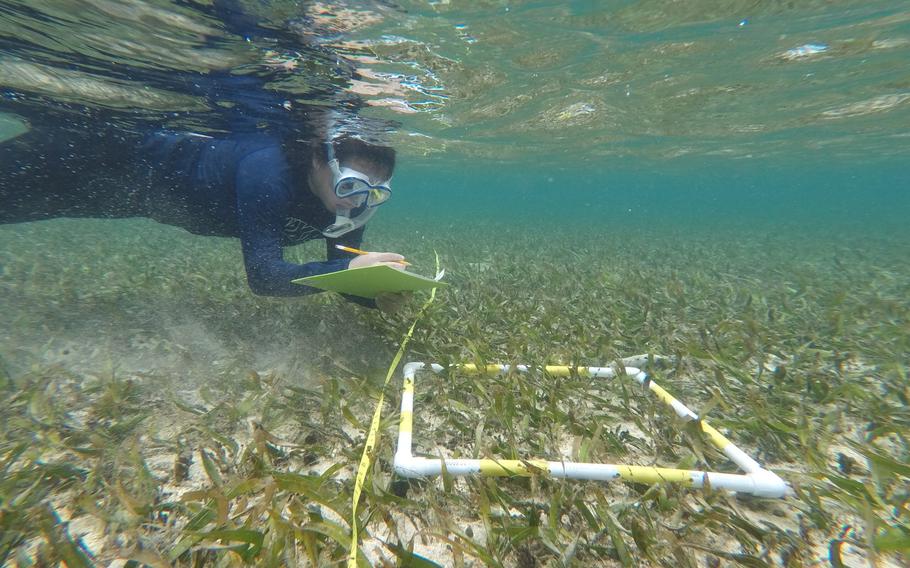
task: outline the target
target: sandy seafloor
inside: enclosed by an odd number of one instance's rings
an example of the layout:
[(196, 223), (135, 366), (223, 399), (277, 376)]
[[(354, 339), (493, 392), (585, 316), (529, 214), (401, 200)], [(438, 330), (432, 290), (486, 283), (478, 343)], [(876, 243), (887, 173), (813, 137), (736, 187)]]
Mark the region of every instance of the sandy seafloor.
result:
[[(99, 221), (60, 220), (0, 228), (0, 359), (7, 382), (4, 397), (12, 401), (19, 383), (44, 393), (44, 402), (20, 411), (5, 407), (4, 425), (16, 411), (46, 425), (52, 415), (75, 430), (97, 426), (98, 386), (124, 380), (136, 387), (120, 409), (146, 417), (110, 446), (127, 453), (136, 447), (155, 481), (158, 500), (172, 500), (212, 483), (195, 452), (205, 446), (198, 422), (239, 444), (227, 464), (253, 442), (260, 423), (287, 452), (275, 468), (317, 474), (339, 462), (338, 481), (351, 478), (374, 397), (401, 334), (417, 312), (416, 303), (396, 318), (384, 318), (326, 294), (302, 299), (256, 298), (245, 286), (237, 241), (198, 237), (144, 220)], [(708, 404), (715, 415), (748, 413), (749, 401), (735, 398), (747, 390), (719, 391), (708, 355), (685, 350), (696, 345), (709, 353), (727, 338), (744, 349), (754, 340), (763, 346), (740, 354), (741, 371), (760, 385), (778, 380), (777, 368), (791, 369), (774, 388), (804, 389), (796, 346), (810, 344), (821, 361), (842, 353), (838, 376), (901, 409), (883, 385), (897, 364), (906, 373), (910, 269), (910, 240), (888, 231), (869, 235), (862, 226), (817, 233), (768, 229), (700, 231), (626, 229), (576, 234), (562, 227), (513, 227), (501, 241), (472, 226), (433, 235), (432, 227), (387, 223), (369, 235), (368, 248), (405, 251), (421, 272), (431, 274), (435, 249), (454, 288), (441, 294), (406, 359), (454, 360), (513, 355), (556, 363), (611, 364), (615, 357), (650, 352), (689, 361), (676, 375), (667, 375), (668, 388), (695, 409)], [(396, 533), (418, 553), (443, 564), (482, 565), (481, 559), (458, 555), (439, 535), (454, 523), (483, 548), (487, 529), (472, 502), (482, 484), (457, 480), (450, 504), (440, 483), (412, 487), (407, 497), (427, 504), (423, 513), (391, 505), (392, 521), (373, 520), (363, 547), (373, 561), (394, 556), (377, 541)], [(803, 472), (838, 471), (840, 454), (854, 461), (848, 477), (868, 484), (871, 473), (854, 445), (868, 434), (866, 406), (828, 399), (814, 407), (803, 397), (811, 423), (831, 431), (818, 445), (822, 466), (798, 452), (794, 437), (760, 424), (748, 435), (724, 429), (742, 448), (789, 480), (804, 483)], [(809, 524), (805, 502), (730, 500), (729, 508), (758, 527), (771, 526), (806, 542), (800, 565), (829, 566), (830, 541), (847, 533), (863, 543), (866, 521), (834, 498), (823, 502), (836, 523), (824, 529)], [(102, 521), (75, 498), (79, 488), (63, 487), (46, 499), (99, 564), (122, 563), (139, 541), (162, 552), (182, 521), (174, 514), (166, 531), (143, 530), (137, 523)], [(416, 442), (423, 453), (470, 453), (473, 442), (453, 434), (436, 414), (450, 406), (445, 396), (471, 406), (477, 394), (437, 386), (420, 401), (428, 416), (417, 421), (433, 438)], [(4, 432), (4, 448), (19, 439), (31, 441), (35, 459), (79, 464), (79, 458), (37, 426), (31, 431), (10, 428)], [(714, 518), (688, 538), (703, 547), (691, 553), (711, 566), (709, 550), (744, 553), (736, 533)], [(612, 409), (616, 420), (606, 427), (638, 441), (621, 460), (653, 464), (657, 446), (634, 422)], [(631, 486), (559, 481), (578, 499), (621, 503), (635, 499)], [(539, 541), (502, 553), (508, 566), (556, 562)], [(547, 442), (527, 442), (529, 451), (556, 451), (577, 458), (579, 439), (551, 432)], [(376, 483), (388, 483), (396, 420), (385, 423)], [(520, 482), (500, 482), (520, 502), (547, 501), (546, 491)], [(577, 540), (576, 565), (622, 565), (614, 556), (588, 551)], [(845, 566), (858, 566), (870, 560), (867, 551), (848, 542), (841, 549)], [(333, 378), (342, 383), (341, 398), (297, 397), (292, 387), (323, 393)], [(878, 447), (900, 461), (907, 450), (894, 435), (880, 438)], [(568, 513), (558, 521), (587, 540), (596, 536)], [(184, 479), (175, 480), (174, 461), (187, 452), (193, 456)], [(604, 416), (568, 392), (561, 403)], [(301, 258), (322, 253), (320, 242), (291, 252)], [(546, 425), (522, 423), (519, 431), (535, 439)], [(22, 545), (20, 560), (40, 549), (38, 536)], [(762, 557), (771, 564), (785, 564), (781, 546)], [(385, 414), (396, 417), (397, 376)], [(703, 506), (695, 491), (678, 496), (696, 509)], [(899, 566), (903, 559), (880, 554), (878, 566)], [(497, 513), (515, 520), (526, 514), (519, 506)], [(672, 509), (663, 523), (685, 523)], [(652, 562), (673, 563), (665, 550)], [(822, 378), (832, 376), (821, 362), (815, 368)], [(586, 243), (569, 254), (565, 243)], [(97, 500), (117, 509), (109, 494)], [(625, 528), (628, 547), (638, 546)], [(349, 496), (349, 482), (336, 489)]]

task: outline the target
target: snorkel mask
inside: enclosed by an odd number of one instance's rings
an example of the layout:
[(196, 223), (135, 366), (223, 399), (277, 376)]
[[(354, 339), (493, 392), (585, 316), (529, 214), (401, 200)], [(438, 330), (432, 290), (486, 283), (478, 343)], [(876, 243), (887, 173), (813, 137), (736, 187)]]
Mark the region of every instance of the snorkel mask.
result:
[(333, 142), (326, 142), (328, 165), (333, 175), (333, 186), (335, 195), (352, 203), (351, 207), (347, 209), (337, 208), (335, 222), (323, 231), (323, 235), (329, 238), (338, 238), (362, 226), (372, 217), (377, 207), (388, 200), (391, 196), (390, 180), (380, 184), (372, 184), (366, 174), (350, 168), (342, 168), (335, 156)]

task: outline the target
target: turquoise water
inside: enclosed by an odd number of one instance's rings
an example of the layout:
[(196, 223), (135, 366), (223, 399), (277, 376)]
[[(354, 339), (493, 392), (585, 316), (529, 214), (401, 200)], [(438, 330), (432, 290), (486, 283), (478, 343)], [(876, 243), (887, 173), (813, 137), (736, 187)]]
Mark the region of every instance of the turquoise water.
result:
[[(737, 214), (825, 224), (844, 213), (846, 219), (905, 214), (907, 203), (900, 190), (909, 184), (903, 165), (908, 158), (910, 17), (901, 2), (648, 2), (599, 3), (595, 2), (343, 2), (332, 9), (314, 2), (240, 2), (266, 29), (291, 30), (290, 35), (245, 39), (229, 33), (204, 7), (143, 0), (135, 2), (99, 1), (75, 11), (55, 3), (6, 1), (0, 28), (6, 41), (0, 55), (7, 98), (17, 93), (40, 97), (32, 105), (82, 104), (111, 110), (125, 120), (157, 120), (171, 112), (192, 111), (190, 117), (172, 119), (170, 125), (217, 129), (203, 100), (167, 81), (167, 71), (263, 73), (266, 65), (295, 60), (293, 69), (273, 72), (269, 84), (301, 102), (324, 104), (336, 96), (352, 96), (366, 103), (360, 115), (398, 124), (389, 138), (401, 155), (395, 210), (443, 210), (498, 215), (508, 209), (523, 217), (596, 217), (621, 211), (633, 215), (712, 219)], [(357, 79), (338, 77), (330, 65), (334, 53), (360, 73)]]
[(905, 218), (910, 210), (910, 175), (903, 163), (849, 164), (839, 162), (817, 167), (777, 166), (770, 161), (732, 163), (717, 159), (691, 159), (662, 168), (624, 163), (613, 166), (591, 164), (574, 168), (545, 167), (535, 164), (524, 167), (477, 164), (467, 172), (449, 164), (404, 166), (396, 178), (399, 201), (390, 206), (388, 216), (401, 220), (445, 211), (439, 222), (457, 222), (457, 218), (480, 218), (507, 225), (547, 222), (600, 228), (640, 226), (656, 229), (668, 225), (678, 228), (688, 226), (696, 230), (740, 225), (754, 229), (785, 230), (789, 228), (832, 229), (840, 228), (873, 233), (906, 232)]
[[(904, 214), (906, 204), (899, 189), (908, 185), (902, 165), (907, 158), (910, 91), (905, 61), (910, 53), (910, 23), (900, 2), (837, 2), (767, 3), (702, 1), (668, 5), (661, 2), (622, 3), (607, 7), (596, 2), (460, 2), (344, 3), (343, 19), (325, 20), (299, 41), (256, 39), (249, 43), (224, 31), (204, 11), (160, 2), (98, 2), (77, 13), (53, 4), (8, 2), (0, 24), (7, 40), (0, 62), (5, 70), (4, 89), (48, 96), (52, 100), (142, 112), (195, 108), (201, 102), (175, 89), (150, 71), (232, 69), (244, 74), (270, 56), (285, 60), (296, 46), (311, 61), (310, 67), (276, 75), (273, 85), (309, 101), (307, 91), (332, 80), (311, 46), (320, 46), (349, 58), (378, 92), (362, 95), (370, 106), (362, 114), (401, 123), (393, 141), (403, 157), (397, 180), (402, 210), (434, 204), (448, 212), (454, 201), (473, 213), (514, 207), (560, 216), (621, 210), (650, 214), (669, 212), (796, 216), (804, 223), (803, 210), (848, 211), (854, 215)], [(306, 17), (320, 17), (319, 4), (286, 2), (244, 3), (269, 26), (299, 28)], [(464, 165), (483, 175), (463, 177)], [(66, 68), (67, 57), (80, 63)], [(131, 66), (125, 74), (115, 64)]]

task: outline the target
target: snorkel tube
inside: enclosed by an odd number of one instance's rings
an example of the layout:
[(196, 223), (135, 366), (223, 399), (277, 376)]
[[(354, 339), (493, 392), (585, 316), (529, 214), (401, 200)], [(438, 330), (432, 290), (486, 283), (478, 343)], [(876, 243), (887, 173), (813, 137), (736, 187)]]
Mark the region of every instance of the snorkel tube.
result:
[(363, 212), (351, 218), (349, 209), (340, 209), (336, 210), (336, 217), (334, 223), (322, 231), (323, 235), (329, 238), (337, 238), (361, 227), (370, 219), (375, 212), (375, 208), (366, 207)]
[(353, 222), (348, 215), (350, 210), (337, 210), (336, 215), (335, 222), (331, 225), (322, 231), (324, 236), (330, 238), (338, 238), (352, 231), (356, 228)]

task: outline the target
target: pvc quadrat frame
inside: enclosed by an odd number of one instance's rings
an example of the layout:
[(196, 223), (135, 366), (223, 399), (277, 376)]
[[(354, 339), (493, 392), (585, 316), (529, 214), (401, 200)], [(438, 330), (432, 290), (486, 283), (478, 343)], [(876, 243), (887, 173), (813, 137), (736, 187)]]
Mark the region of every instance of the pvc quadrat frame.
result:
[[(415, 376), (418, 371), (425, 369), (438, 373), (444, 370), (442, 365), (411, 362), (405, 365), (398, 440), (394, 461), (394, 469), (397, 474), (406, 478), (440, 475), (444, 466), (448, 475), (461, 476), (476, 474), (487, 476), (527, 476), (546, 474), (556, 478), (609, 481), (624, 480), (650, 484), (662, 482), (676, 483), (695, 488), (712, 487), (761, 497), (778, 498), (786, 496), (790, 491), (788, 484), (776, 474), (766, 469), (731, 442), (727, 438), (657, 384), (643, 371), (635, 367), (626, 366), (621, 376), (611, 367), (589, 367), (547, 366), (542, 370), (554, 377), (566, 377), (573, 373), (592, 378), (614, 379), (624, 375), (632, 378), (675, 411), (682, 419), (699, 421), (702, 430), (709, 440), (742, 470), (741, 474), (617, 464), (601, 464), (563, 461), (431, 458), (412, 455)], [(457, 367), (462, 372), (494, 375), (509, 372), (513, 366), (497, 364), (480, 367), (473, 364), (464, 364)], [(516, 364), (515, 370), (526, 373), (530, 367)]]

